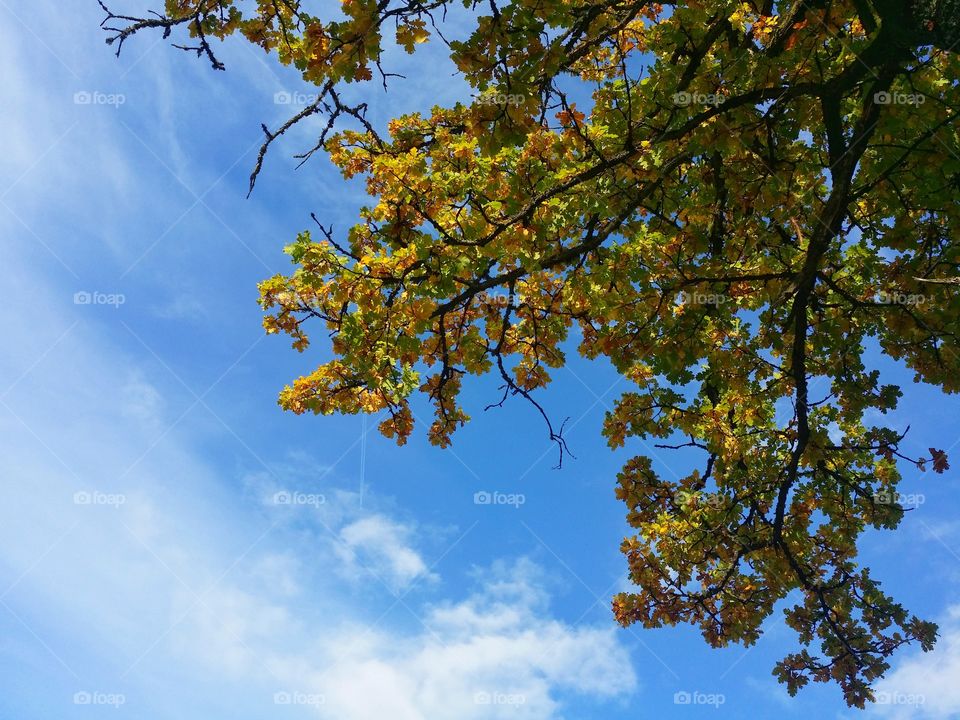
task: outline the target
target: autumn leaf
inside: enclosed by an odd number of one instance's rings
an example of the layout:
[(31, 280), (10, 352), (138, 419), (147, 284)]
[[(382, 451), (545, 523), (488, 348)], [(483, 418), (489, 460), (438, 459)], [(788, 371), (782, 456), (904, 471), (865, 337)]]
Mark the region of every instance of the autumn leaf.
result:
[(941, 474), (948, 470), (949, 466), (946, 453), (944, 451), (933, 448), (929, 448), (932, 458), (934, 472)]

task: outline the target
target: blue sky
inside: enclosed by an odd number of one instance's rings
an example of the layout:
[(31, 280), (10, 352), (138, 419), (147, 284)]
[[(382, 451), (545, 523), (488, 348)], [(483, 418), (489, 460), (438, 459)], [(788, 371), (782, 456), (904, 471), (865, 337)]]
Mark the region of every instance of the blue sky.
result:
[[(602, 417), (618, 393), (617, 376), (605, 366), (574, 360), (541, 399), (554, 417), (570, 417), (568, 438), (575, 457), (555, 471), (556, 453), (532, 409), (519, 402), (484, 414), (497, 383), (476, 382), (466, 394), (475, 418), (447, 452), (430, 447), (418, 433), (404, 449), (377, 435), (373, 418), (291, 416), (275, 405), (278, 388), (325, 356), (322, 347), (299, 356), (282, 340), (263, 336), (255, 286), (259, 280), (290, 268), (281, 248), (310, 225), (309, 212), (344, 231), (364, 199), (360, 183), (345, 184), (323, 156), (296, 171), (292, 154), (311, 145), (306, 125), (273, 149), (252, 199), (244, 198), (263, 122), (275, 126), (292, 114), (275, 93), (311, 92), (292, 74), (240, 42), (222, 48), (225, 74), (148, 36), (131, 40), (118, 61), (103, 43), (96, 3), (26, 4), (0, 0), (0, 133), (0, 226), (3, 232), (0, 386), (0, 718), (179, 718), (498, 719), (838, 717), (948, 718), (960, 716), (960, 536), (954, 470), (942, 476), (908, 474), (902, 491), (924, 496), (898, 532), (867, 536), (862, 551), (888, 589), (916, 613), (942, 622), (943, 638), (935, 653), (902, 652), (881, 688), (893, 701), (863, 713), (847, 711), (836, 689), (815, 687), (790, 700), (769, 671), (795, 640), (775, 616), (756, 647), (710, 650), (689, 627), (649, 631), (616, 628), (609, 610), (609, 596), (627, 585), (619, 543), (626, 531), (623, 506), (613, 497), (615, 471), (640, 445), (611, 453), (599, 434)], [(957, 403), (893, 367), (890, 375), (908, 386), (893, 424), (912, 427), (906, 445), (912, 455), (957, 445)], [(392, 57), (409, 79), (370, 99), (375, 120), (467, 95), (440, 57)], [(522, 504), (477, 504), (476, 494), (522, 495)]]

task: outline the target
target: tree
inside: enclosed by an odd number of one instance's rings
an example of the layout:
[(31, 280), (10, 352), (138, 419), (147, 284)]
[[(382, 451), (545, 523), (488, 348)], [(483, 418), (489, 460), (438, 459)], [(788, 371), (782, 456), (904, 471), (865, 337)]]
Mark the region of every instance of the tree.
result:
[[(637, 454), (619, 473), (617, 491), (636, 533), (621, 544), (636, 591), (613, 598), (616, 620), (651, 627), (691, 622), (711, 646), (756, 642), (762, 623), (780, 602), (800, 644), (773, 669), (792, 694), (811, 681), (839, 683), (848, 704), (863, 707), (896, 648), (914, 641), (929, 651), (938, 630), (897, 604), (858, 561), (856, 541), (867, 528), (896, 528), (905, 515), (896, 490), (902, 474), (949, 468), (945, 452), (931, 447), (929, 458), (910, 458), (899, 449), (904, 435), (866, 420), (896, 408), (902, 389), (881, 379), (877, 350), (949, 393), (960, 389), (957, 351), (960, 158), (958, 130), (960, 5), (956, 0), (710, 0), (464, 1), (475, 22), (468, 36), (445, 38), (446, 0), (343, 0), (339, 19), (314, 17), (295, 0), (167, 0), (165, 12), (142, 17), (107, 14), (108, 41), (119, 47), (135, 33), (151, 29), (190, 36), (183, 46), (222, 70), (213, 42), (238, 33), (299, 71), (320, 89), (316, 101), (266, 137), (251, 180), (251, 191), (270, 145), (296, 122), (320, 115), (319, 140), (302, 158), (324, 149), (346, 177), (365, 176), (372, 200), (344, 238), (325, 227), (300, 234), (288, 250), (296, 270), (260, 284), (267, 333), (287, 333), (300, 352), (309, 345), (308, 326), (331, 333), (334, 359), (294, 380), (280, 395), (280, 405), (296, 413), (385, 413), (380, 431), (402, 444), (414, 428), (410, 399), (422, 393), (435, 407), (429, 438), (442, 447), (469, 418), (457, 397), (467, 376), (494, 372), (503, 382), (504, 397), (521, 396), (540, 413), (563, 461), (564, 433), (536, 400), (574, 346), (585, 358), (606, 358), (635, 385), (605, 418), (605, 434), (612, 447), (648, 438), (702, 458), (676, 483), (657, 474), (649, 457)], [(387, 34), (411, 54), (425, 40), (441, 42), (477, 94), (471, 102), (395, 118), (384, 133), (341, 97), (342, 84), (394, 80), (381, 61)]]

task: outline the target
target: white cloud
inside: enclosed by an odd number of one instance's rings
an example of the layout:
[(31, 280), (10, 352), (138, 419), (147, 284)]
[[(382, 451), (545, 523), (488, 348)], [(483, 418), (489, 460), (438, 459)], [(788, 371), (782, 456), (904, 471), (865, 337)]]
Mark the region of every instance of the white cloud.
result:
[(506, 568), (493, 569), (481, 589), (464, 600), (432, 609), (423, 618), (424, 632), (405, 640), (388, 633), (375, 633), (359, 642), (345, 636), (338, 645), (348, 646), (325, 682), (316, 684), (326, 701), (321, 713), (324, 717), (354, 720), (380, 720), (388, 709), (390, 717), (418, 720), (434, 719), (511, 718), (544, 719), (557, 717), (561, 707), (556, 691), (589, 693), (603, 698), (631, 693), (637, 685), (627, 652), (618, 644), (612, 629), (576, 628), (550, 618), (541, 586), (530, 583), (539, 571), (525, 560)]
[(940, 631), (941, 635), (933, 651), (926, 653), (915, 653), (901, 661), (877, 686), (878, 703), (872, 709), (874, 713), (886, 718), (902, 719), (927, 718), (933, 720), (947, 720), (960, 717), (960, 604), (951, 608), (945, 621), (941, 623)]
[(384, 582), (394, 594), (406, 588), (416, 579), (437, 580), (436, 576), (429, 571), (425, 562), (419, 553), (409, 545), (413, 531), (411, 527), (392, 520), (383, 515), (375, 514), (354, 521), (339, 530), (337, 552), (344, 564), (344, 568), (352, 578), (368, 582)]

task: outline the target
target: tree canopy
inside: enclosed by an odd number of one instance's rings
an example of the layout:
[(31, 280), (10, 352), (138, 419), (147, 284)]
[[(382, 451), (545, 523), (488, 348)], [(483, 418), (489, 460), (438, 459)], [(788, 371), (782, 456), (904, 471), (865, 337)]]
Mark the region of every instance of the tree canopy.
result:
[[(902, 476), (949, 468), (942, 449), (914, 458), (900, 450), (904, 434), (881, 424), (903, 393), (877, 366), (884, 354), (946, 393), (960, 390), (957, 332), (960, 327), (960, 138), (958, 134), (960, 3), (955, 0), (662, 0), (464, 0), (471, 27), (448, 23), (448, 0), (347, 0), (318, 17), (296, 0), (167, 0), (165, 10), (139, 17), (106, 13), (104, 24), (117, 51), (135, 33), (156, 29), (221, 70), (215, 42), (237, 34), (298, 69), (318, 90), (316, 101), (265, 137), (250, 189), (273, 142), (296, 123), (315, 117), (319, 141), (302, 156), (324, 150), (347, 178), (362, 176), (372, 199), (344, 235), (320, 223), (287, 247), (295, 269), (259, 285), (267, 333), (287, 333), (302, 352), (315, 332), (331, 343), (333, 359), (305, 372), (280, 393), (280, 405), (296, 413), (385, 413), (380, 431), (402, 444), (414, 429), (411, 400), (425, 396), (435, 409), (428, 438), (443, 448), (470, 418), (457, 397), (469, 376), (495, 373), (505, 394), (531, 402), (564, 457), (563, 429), (538, 401), (569, 352), (607, 360), (633, 384), (604, 420), (608, 444), (641, 450), (618, 474), (616, 491), (636, 532), (621, 543), (635, 589), (612, 599), (616, 620), (648, 627), (693, 623), (711, 646), (756, 642), (764, 620), (780, 607), (799, 644), (773, 670), (792, 694), (811, 681), (838, 683), (848, 704), (863, 706), (896, 649), (912, 641), (929, 650), (938, 630), (894, 601), (858, 560), (857, 540), (869, 528), (895, 529), (905, 516), (897, 490)], [(476, 94), (470, 101), (397, 117), (379, 129), (340, 93), (345, 83), (394, 83), (383, 47), (393, 41), (411, 54), (423, 43), (440, 43)], [(660, 476), (639, 440), (701, 456), (678, 481)]]

